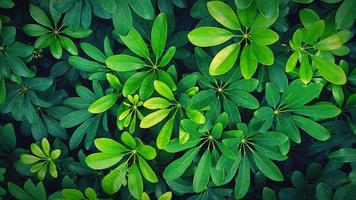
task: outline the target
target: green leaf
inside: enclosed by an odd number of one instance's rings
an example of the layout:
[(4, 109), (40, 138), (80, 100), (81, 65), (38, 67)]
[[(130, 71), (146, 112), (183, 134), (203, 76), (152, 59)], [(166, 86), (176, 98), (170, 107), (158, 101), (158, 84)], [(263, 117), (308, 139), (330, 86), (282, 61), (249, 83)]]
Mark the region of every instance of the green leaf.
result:
[(237, 42), (226, 47), (218, 52), (213, 59), (210, 65), (209, 72), (210, 75), (214, 76), (221, 75), (229, 71), (234, 65), (237, 59), (239, 53), (240, 47), (240, 46)]
[(238, 173), (235, 184), (235, 198), (238, 199), (242, 199), (248, 191), (250, 184), (250, 165), (249, 160), (246, 154), (246, 152), (242, 157)]
[(82, 49), (85, 53), (86, 54), (93, 59), (99, 62), (104, 63), (105, 63), (106, 59), (106, 56), (97, 48), (91, 44), (85, 42), (81, 42), (80, 45)]
[(251, 78), (252, 76), (255, 72), (257, 68), (258, 62), (257, 63), (257, 58), (251, 47), (249, 45), (245, 45), (241, 53), (240, 62), (241, 71), (244, 78), (247, 79)]
[(210, 151), (209, 149), (205, 151), (200, 160), (194, 174), (193, 181), (193, 188), (196, 193), (203, 191), (204, 189), (207, 185), (209, 181), (210, 177), (211, 163), (211, 158)]
[(89, 36), (92, 32), (93, 31), (89, 29), (79, 28), (74, 30), (69, 28), (65, 28), (63, 31), (64, 34), (73, 38), (83, 38)]
[(23, 26), (23, 31), (28, 35), (33, 37), (37, 37), (49, 33), (49, 30), (46, 28), (40, 25), (36, 24), (27, 24)]
[(338, 116), (341, 112), (341, 110), (337, 107), (334, 105), (330, 103), (327, 103), (323, 104), (318, 104), (310, 106), (304, 106), (297, 108), (291, 109), (291, 112), (293, 112), (296, 114), (297, 114), (309, 117), (316, 118), (324, 119), (331, 118)]
[(70, 54), (74, 55), (78, 55), (78, 51), (76, 46), (73, 41), (69, 38), (65, 36), (61, 36), (59, 40), (60, 40), (60, 43), (63, 48), (67, 50)]
[(197, 93), (197, 94), (193, 96), (192, 101), (191, 109), (199, 109), (205, 107), (209, 105), (213, 102), (214, 102), (215, 98), (215, 91), (212, 89), (208, 89), (210, 90), (205, 90)]
[(170, 88), (164, 83), (158, 80), (155, 80), (154, 83), (154, 87), (157, 92), (162, 96), (168, 99), (169, 100), (174, 100), (174, 96)]
[(134, 53), (143, 58), (150, 59), (150, 56), (149, 51), (146, 44), (138, 32), (133, 28), (131, 28), (129, 32), (126, 36), (122, 35), (120, 35), (120, 38), (129, 49)]
[(146, 75), (139, 90), (139, 96), (141, 100), (145, 100), (151, 96), (154, 91), (154, 85), (153, 83), (156, 78), (156, 73), (152, 72), (154, 73), (148, 73), (150, 74)]
[(116, 7), (117, 5), (116, 11), (112, 15), (113, 24), (115, 31), (122, 35), (127, 35), (129, 32), (132, 26), (132, 17), (131, 10), (128, 4), (128, 0), (123, 0), (119, 1), (116, 1)]
[(78, 110), (69, 113), (63, 116), (60, 121), (60, 126), (64, 128), (68, 128), (73, 127), (79, 124), (80, 124), (88, 119), (93, 115), (86, 110)]
[(255, 0), (255, 3), (257, 7), (264, 17), (265, 16), (267, 18), (272, 18), (278, 12), (279, 0), (271, 0), (267, 1), (261, 0)]
[(144, 62), (140, 59), (136, 57), (128, 55), (122, 54), (118, 55), (116, 55), (108, 57), (105, 62), (107, 66), (111, 69), (115, 71), (121, 72), (132, 71), (140, 69), (145, 67), (146, 66)]
[(207, 3), (207, 7), (209, 12), (216, 21), (217, 21), (224, 26), (230, 29), (235, 30), (239, 30), (240, 28), (240, 24), (236, 14), (235, 13), (231, 7), (230, 7), (226, 4), (220, 1), (211, 1)]
[(240, 21), (242, 25), (246, 28), (250, 27), (252, 24), (256, 16), (257, 12), (256, 8), (254, 4), (250, 4), (247, 8), (239, 10), (238, 10), (237, 14)]
[(289, 138), (285, 135), (281, 133), (273, 131), (271, 131), (263, 133), (253, 136), (252, 139), (254, 141), (258, 144), (260, 144), (272, 146), (276, 146), (281, 145), (287, 141), (288, 139)]
[(188, 37), (189, 41), (193, 44), (200, 47), (204, 47), (215, 46), (223, 43), (227, 41), (233, 37), (233, 33), (224, 29), (220, 28), (212, 27), (199, 27), (189, 32)]
[(120, 189), (124, 182), (126, 174), (126, 171), (127, 163), (125, 162), (121, 164), (113, 170), (107, 175), (102, 179), (102, 183), (101, 184), (104, 191), (106, 193), (110, 195), (116, 193)]
[(234, 103), (242, 107), (249, 109), (256, 109), (259, 107), (259, 103), (257, 99), (252, 95), (245, 91), (236, 90), (232, 90), (230, 91), (229, 91), (228, 95)]
[(269, 29), (260, 29), (256, 31), (251, 33), (251, 37), (252, 41), (256, 43), (256, 44), (263, 45), (269, 45), (275, 43), (277, 40), (278, 42), (279, 37), (277, 33)]
[(311, 9), (307, 8), (303, 9), (299, 11), (299, 16), (302, 23), (304, 27), (308, 28), (309, 27), (314, 23), (320, 19), (317, 13)]
[(143, 118), (140, 124), (140, 127), (143, 128), (149, 128), (157, 124), (162, 121), (165, 117), (167, 117), (171, 110), (169, 109), (163, 109), (161, 110), (156, 111), (152, 113), (151, 113)]
[(163, 149), (169, 144), (171, 136), (173, 129), (175, 118), (174, 116), (166, 122), (161, 129), (158, 135), (156, 140), (157, 146), (159, 149)]
[(63, 189), (62, 192), (63, 197), (66, 198), (80, 199), (84, 199), (85, 198), (82, 192), (76, 189)]
[(22, 200), (33, 200), (33, 198), (25, 191), (21, 188), (15, 184), (11, 182), (8, 182), (7, 184), (8, 188), (8, 192), (16, 198)]
[(266, 84), (266, 88), (265, 97), (267, 102), (271, 107), (276, 108), (279, 103), (280, 99), (280, 95), (278, 89), (274, 84), (268, 83)]
[(128, 78), (124, 84), (122, 92), (124, 97), (128, 97), (126, 96), (133, 94), (136, 90), (137, 92), (138, 88), (142, 85), (139, 83), (142, 83), (147, 74), (147, 72), (143, 71), (145, 72), (142, 72), (136, 73)]
[(91, 154), (87, 157), (86, 157), (85, 161), (88, 166), (93, 169), (99, 170), (108, 168), (114, 165), (119, 162), (122, 158), (124, 156), (120, 155), (103, 153), (94, 153), (92, 154)]
[(303, 54), (301, 60), (300, 68), (299, 72), (302, 82), (306, 84), (310, 82), (313, 76), (313, 72), (309, 62), (308, 56), (307, 54)]
[(175, 54), (176, 52), (176, 47), (173, 46), (173, 47), (168, 48), (168, 49), (164, 55), (162, 56), (161, 61), (160, 61), (158, 66), (163, 67), (169, 64), (169, 63)]
[(123, 143), (124, 143), (133, 149), (135, 148), (137, 144), (136, 143), (135, 139), (132, 137), (130, 133), (125, 131), (125, 132), (121, 134), (121, 139)]
[(337, 33), (335, 34), (330, 36), (318, 42), (314, 47), (321, 51), (325, 50), (328, 51), (338, 49), (341, 47), (342, 47), (342, 40), (339, 34)]
[(62, 47), (59, 39), (57, 38), (53, 38), (50, 44), (50, 50), (54, 58), (55, 57), (57, 59), (61, 58), (62, 54)]
[(316, 42), (319, 37), (323, 34), (324, 30), (325, 24), (323, 20), (319, 20), (315, 22), (306, 29), (306, 35), (303, 35), (303, 41), (305, 41), (310, 44), (312, 44)]
[(113, 140), (114, 139), (106, 138), (96, 138), (94, 142), (97, 149), (107, 154), (112, 154), (119, 155), (125, 152), (126, 151), (128, 151), (128, 149), (119, 143)]
[(163, 177), (167, 180), (173, 180), (179, 178), (186, 170), (190, 165), (197, 154), (199, 152), (200, 148), (199, 146), (192, 148), (186, 152), (183, 156), (176, 160), (170, 163), (165, 169), (163, 173)]
[(342, 148), (338, 150), (329, 154), (328, 157), (330, 159), (336, 160), (342, 162), (347, 162), (345, 163), (352, 162), (356, 162), (356, 149), (352, 148)]
[(30, 14), (35, 21), (42, 25), (47, 27), (51, 27), (51, 23), (48, 17), (44, 11), (40, 8), (34, 5), (30, 4), (29, 10)]
[(262, 197), (263, 195), (263, 200), (277, 200), (277, 199), (276, 195), (274, 191), (268, 187), (264, 187), (263, 189), (263, 193)]
[(151, 41), (152, 49), (157, 59), (161, 57), (165, 48), (166, 41), (167, 37), (167, 23), (166, 14), (164, 13), (162, 13), (158, 15), (153, 23), (152, 29), (151, 32)]
[(102, 97), (93, 103), (89, 106), (88, 111), (95, 114), (104, 112), (111, 108), (115, 103), (117, 100), (119, 96), (120, 95), (116, 93), (112, 93)]
[(322, 77), (328, 81), (335, 84), (340, 85), (344, 85), (346, 82), (346, 76), (344, 71), (337, 65), (325, 59), (318, 56), (312, 56), (312, 59), (313, 63), (317, 68)]
[(145, 159), (150, 160), (154, 159), (156, 156), (156, 152), (154, 148), (148, 145), (140, 145), (137, 150)]
[(135, 12), (135, 13), (143, 18), (148, 20), (152, 20), (154, 17), (154, 11), (153, 6), (150, 0), (142, 0), (138, 1), (134, 0), (128, 0), (130, 6)]
[(112, 14), (113, 13), (115, 12), (117, 7), (116, 8), (116, 4), (115, 0), (99, 0), (100, 4), (103, 8), (103, 9)]
[(326, 129), (322, 126), (314, 121), (300, 116), (294, 115), (293, 118), (293, 120), (297, 126), (314, 138), (318, 140), (323, 141), (327, 140), (330, 138), (330, 134), (327, 129)]
[(167, 108), (169, 107), (171, 103), (165, 99), (160, 97), (154, 97), (149, 99), (144, 102), (143, 106), (149, 109), (160, 109)]
[(335, 19), (335, 23), (336, 29), (346, 29), (350, 27), (351, 27), (354, 22), (356, 15), (355, 17), (356, 4), (354, 0), (345, 0), (339, 7), (336, 12)]
[(128, 182), (128, 186), (129, 190), (133, 197), (137, 198), (135, 199), (140, 199), (143, 192), (143, 184), (142, 177), (140, 173), (136, 163), (134, 163), (129, 169)]
[(148, 165), (146, 161), (140, 157), (138, 157), (139, 167), (142, 174), (144, 178), (148, 181), (152, 183), (157, 183), (158, 181), (158, 179), (156, 175), (149, 165)]
[(255, 151), (252, 151), (252, 155), (258, 169), (265, 175), (269, 178), (275, 181), (282, 181), (284, 180), (283, 176), (281, 172), (275, 164), (270, 160), (266, 157), (262, 155)]
[(274, 56), (272, 50), (268, 47), (263, 45), (259, 45), (253, 42), (250, 45), (254, 52), (257, 57), (258, 62), (264, 65), (270, 66), (271, 65), (274, 63)]
[(333, 197), (333, 193), (330, 187), (324, 183), (321, 182), (317, 184), (316, 189), (316, 196), (317, 200), (330, 200), (334, 199), (331, 197)]
[(192, 120), (194, 123), (199, 124), (204, 124), (205, 122), (205, 118), (204, 116), (200, 111), (196, 110), (186, 109), (186, 114), (190, 120)]
[(293, 71), (296, 66), (298, 60), (299, 52), (297, 51), (295, 52), (288, 58), (285, 70), (286, 72), (290, 72)]

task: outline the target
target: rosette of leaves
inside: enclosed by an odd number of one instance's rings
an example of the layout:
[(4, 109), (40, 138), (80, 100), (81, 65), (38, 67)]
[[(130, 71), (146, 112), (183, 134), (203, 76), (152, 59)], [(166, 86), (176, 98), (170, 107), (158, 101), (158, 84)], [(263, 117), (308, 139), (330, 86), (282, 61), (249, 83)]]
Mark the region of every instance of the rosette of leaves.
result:
[(137, 119), (142, 120), (144, 116), (143, 115), (140, 111), (139, 108), (143, 106), (143, 101), (140, 100), (138, 95), (137, 94), (133, 96), (129, 95), (128, 95), (127, 99), (121, 104), (118, 111), (117, 120), (117, 125), (120, 130), (129, 127), (129, 132), (132, 133), (135, 131), (136, 127)]
[(96, 170), (103, 170), (115, 166), (115, 168), (108, 173), (102, 180), (101, 185), (105, 193), (109, 194), (113, 194), (120, 190), (122, 185), (127, 185), (130, 193), (135, 199), (141, 199), (143, 192), (143, 181), (142, 176), (148, 181), (152, 183), (158, 182), (158, 179), (155, 173), (146, 161), (154, 159), (156, 156), (156, 152), (154, 148), (148, 145), (144, 145), (139, 138), (133, 138), (129, 132), (125, 132), (121, 134), (121, 141), (125, 144), (123, 145), (109, 138), (101, 138), (95, 139), (95, 145), (97, 149), (101, 151), (101, 152), (91, 154), (86, 158), (86, 162), (89, 167)]
[(300, 129), (316, 139), (322, 141), (329, 139), (330, 135), (329, 131), (317, 121), (336, 117), (340, 114), (341, 110), (333, 104), (329, 102), (319, 102), (312, 105), (305, 105), (319, 97), (323, 87), (322, 83), (310, 83), (306, 85), (299, 79), (290, 83), (281, 96), (276, 86), (270, 83), (266, 83), (265, 95), (266, 105), (255, 111), (254, 116), (264, 121), (265, 128), (275, 127), (276, 130), (285, 133), (293, 141), (297, 143), (301, 143)]
[(29, 10), (31, 17), (39, 24), (28, 24), (24, 25), (23, 30), (26, 34), (32, 37), (38, 37), (33, 45), (37, 49), (43, 49), (49, 46), (52, 55), (57, 59), (61, 58), (63, 53), (62, 48), (63, 48), (73, 55), (77, 55), (78, 51), (76, 46), (71, 38), (82, 38), (86, 37), (91, 34), (92, 31), (89, 29), (82, 29), (84, 28), (74, 30), (68, 27), (64, 24), (60, 25), (59, 22), (61, 15), (52, 8), (50, 3), (50, 11), (52, 18), (52, 22), (47, 15), (41, 8), (34, 5), (30, 5)]
[(208, 185), (210, 179), (214, 184), (219, 186), (224, 184), (224, 170), (217, 170), (217, 163), (221, 156), (223, 154), (232, 159), (236, 157), (233, 151), (232, 151), (222, 143), (225, 138), (231, 137), (228, 135), (234, 135), (235, 130), (229, 131), (224, 131), (228, 122), (228, 117), (225, 112), (217, 117), (213, 127), (206, 132), (198, 131), (199, 125), (188, 119), (185, 119), (180, 122), (180, 126), (179, 133), (183, 132), (188, 135), (188, 139), (183, 141), (177, 138), (172, 140), (164, 150), (170, 153), (176, 153), (186, 151), (182, 156), (169, 164), (165, 169), (163, 173), (164, 180), (171, 181), (180, 178), (196, 158), (197, 160), (199, 152), (203, 152), (198, 162), (193, 178), (193, 190), (197, 193), (202, 192)]
[(104, 10), (112, 14), (112, 20), (115, 31), (122, 35), (127, 35), (132, 27), (133, 21), (132, 11), (139, 16), (144, 19), (149, 20), (153, 20), (155, 15), (154, 9), (152, 4), (150, 0), (143, 0), (139, 1), (133, 0), (99, 0), (100, 3)]
[[(317, 71), (319, 75), (329, 82), (339, 85), (342, 85), (346, 83), (346, 75), (342, 68), (335, 64), (334, 60), (334, 55), (339, 56), (343, 56), (349, 54), (350, 48), (344, 45), (352, 36), (350, 32), (346, 30), (343, 30), (336, 32), (335, 28), (330, 25), (328, 21), (326, 23), (324, 20), (320, 19), (316, 12), (310, 9), (303, 9), (298, 13), (304, 28), (298, 28), (294, 33), (292, 39), (289, 43), (293, 51), (286, 64), (286, 72), (296, 72), (304, 83), (309, 83), (314, 76), (314, 72)], [(300, 63), (299, 70), (295, 70), (298, 61)]]
[(193, 87), (195, 84), (197, 76), (193, 74), (187, 76), (181, 80), (178, 84), (178, 89), (175, 95), (169, 87), (164, 83), (155, 79), (154, 83), (154, 87), (156, 91), (161, 97), (153, 97), (145, 101), (143, 105), (146, 108), (155, 111), (147, 115), (141, 120), (140, 124), (140, 128), (149, 128), (154, 126), (159, 123), (166, 118), (168, 119), (161, 128), (158, 134), (156, 141), (157, 147), (160, 149), (164, 149), (169, 143), (176, 121), (180, 121), (183, 119), (188, 118), (197, 124), (205, 124), (205, 118), (202, 112), (198, 110), (189, 109), (190, 101), (189, 95), (184, 92)]
[(257, 13), (255, 5), (251, 3), (248, 8), (242, 10), (238, 10), (237, 15), (235, 11), (226, 4), (220, 1), (210, 1), (207, 5), (209, 12), (215, 20), (221, 24), (224, 28), (205, 26), (199, 27), (191, 31), (188, 35), (190, 42), (195, 45), (201, 47), (210, 47), (220, 45), (228, 41), (229, 41), (229, 45), (220, 50), (213, 59), (210, 64), (209, 73), (214, 76), (223, 74), (227, 72), (235, 65), (241, 49), (240, 61), (239, 64), (243, 77), (246, 79), (250, 78), (255, 72), (259, 63), (266, 65), (272, 65), (274, 61), (273, 51), (267, 46), (276, 42), (279, 38), (278, 34), (267, 28), (272, 25), (276, 17), (269, 19), (265, 18), (262, 14)]
[(65, 132), (58, 126), (58, 122), (53, 118), (56, 115), (50, 112), (52, 110), (53, 112), (56, 108), (51, 109), (52, 103), (47, 101), (43, 97), (43, 93), (47, 91), (51, 87), (53, 83), (53, 79), (49, 77), (48, 78), (42, 77), (36, 77), (34, 78), (25, 78), (21, 84), (9, 84), (8, 88), (10, 92), (7, 96), (5, 103), (2, 108), (3, 113), (11, 113), (14, 118), (18, 121), (27, 121), (31, 126), (31, 131), (33, 136), (37, 141), (47, 136), (47, 131), (51, 134), (61, 138), (65, 138), (66, 136)]
[(98, 198), (96, 193), (94, 189), (90, 187), (86, 188), (83, 195), (83, 192), (77, 189), (73, 189), (67, 188), (69, 189), (63, 189), (61, 192), (62, 198), (58, 198), (58, 200), (98, 200)]
[(72, 29), (76, 29), (81, 28), (88, 29), (92, 22), (93, 14), (101, 18), (108, 19), (112, 17), (108, 12), (103, 9), (101, 5), (99, 0), (68, 0), (64, 1), (60, 0), (53, 0), (53, 8), (64, 15), (63, 20), (63, 24), (65, 24)]
[(118, 72), (136, 72), (128, 78), (124, 84), (122, 93), (125, 97), (139, 90), (138, 94), (142, 100), (145, 100), (151, 96), (154, 91), (153, 84), (154, 80), (160, 80), (169, 86), (172, 90), (176, 90), (176, 86), (170, 74), (162, 69), (169, 64), (175, 53), (175, 47), (173, 46), (167, 49), (168, 50), (164, 53), (166, 44), (167, 34), (167, 21), (165, 12), (157, 16), (153, 24), (151, 32), (151, 44), (153, 55), (151, 55), (145, 42), (137, 31), (132, 27), (126, 36), (120, 34), (120, 38), (130, 51), (137, 55), (138, 57), (123, 53), (118, 55), (110, 56), (106, 61), (106, 65), (111, 69)]
[[(238, 69), (233, 69), (223, 75), (217, 76), (213, 76), (209, 75), (209, 63), (211, 59), (202, 49), (196, 48), (195, 52), (198, 66), (201, 73), (198, 78), (198, 82), (200, 86), (200, 91), (195, 94), (192, 98), (192, 103), (190, 107), (193, 109), (202, 109), (207, 107), (209, 108), (205, 116), (208, 120), (217, 115), (222, 111), (227, 113), (229, 117), (229, 124), (233, 125), (241, 121), (239, 108), (256, 109), (259, 107), (259, 101), (254, 96), (250, 94), (252, 92), (257, 88), (259, 81), (253, 78), (249, 79), (241, 79), (241, 74)], [(212, 126), (210, 122), (203, 125), (206, 127)]]
[(32, 54), (34, 50), (32, 46), (26, 45), (20, 42), (15, 41), (16, 37), (16, 31), (15, 27), (10, 26), (6, 26), (1, 28), (0, 35), (0, 66), (1, 64), (0, 73), (0, 104), (4, 103), (6, 96), (6, 92), (5, 79), (9, 79), (14, 82), (21, 83), (21, 77), (32, 77), (36, 74), (32, 70), (28, 69), (25, 63), (26, 62), (26, 58)]
[[(46, 190), (44, 186), (43, 182), (39, 182), (39, 183), (35, 185), (32, 181), (33, 180), (29, 179), (24, 183), (23, 188), (19, 186), (12, 182), (8, 182), (7, 185), (8, 191), (15, 199), (20, 200), (28, 200), (32, 199), (39, 200), (45, 200), (47, 199), (47, 195)], [(48, 199), (51, 200), (51, 198)]]
[(230, 137), (222, 140), (222, 144), (232, 151), (235, 158), (224, 156), (227, 154), (223, 154), (217, 162), (216, 169), (225, 172), (224, 184), (230, 182), (237, 172), (237, 175), (235, 181), (235, 199), (242, 199), (248, 191), (250, 184), (250, 170), (256, 166), (258, 170), (262, 172), (268, 178), (275, 181), (283, 181), (284, 179), (282, 173), (272, 160), (282, 161), (287, 159), (288, 150), (284, 151), (280, 149), (280, 145), (284, 144), (288, 139), (288, 137), (282, 133), (274, 131), (267, 131), (262, 128), (263, 121), (253, 118), (248, 125), (241, 123), (237, 124), (239, 130), (228, 132)]
[(90, 80), (105, 80), (105, 73), (109, 71), (110, 70), (106, 67), (105, 62), (107, 58), (113, 55), (113, 52), (110, 45), (110, 41), (108, 37), (109, 36), (106, 36), (103, 43), (104, 48), (104, 52), (100, 51), (98, 48), (93, 45), (89, 43), (85, 42), (80, 43), (80, 46), (83, 51), (90, 59), (90, 60), (81, 56), (69, 56), (68, 61), (72, 66), (81, 71), (87, 72), (90, 74), (88, 78)]
[(76, 92), (80, 97), (70, 97), (64, 100), (63, 104), (74, 109), (70, 112), (69, 112), (62, 117), (60, 121), (60, 126), (63, 128), (70, 128), (78, 126), (73, 133), (69, 141), (69, 146), (71, 150), (79, 146), (85, 136), (84, 146), (88, 149), (90, 148), (93, 142), (101, 121), (102, 127), (105, 131), (109, 131), (108, 127), (107, 114), (105, 111), (109, 109), (116, 101), (119, 96), (118, 94), (109, 89), (108, 94), (104, 96), (104, 92), (99, 82), (94, 80), (92, 83), (93, 92), (89, 89), (81, 85), (76, 85)]
[(47, 170), (48, 169), (49, 169), (50, 175), (55, 178), (58, 176), (55, 162), (61, 154), (61, 150), (57, 149), (51, 151), (49, 141), (45, 138), (43, 138), (41, 142), (41, 148), (35, 143), (31, 144), (31, 150), (32, 154), (22, 154), (20, 157), (20, 161), (24, 164), (28, 165), (32, 165), (31, 170), (30, 168), (31, 173), (37, 173), (37, 178), (41, 181), (45, 178)]

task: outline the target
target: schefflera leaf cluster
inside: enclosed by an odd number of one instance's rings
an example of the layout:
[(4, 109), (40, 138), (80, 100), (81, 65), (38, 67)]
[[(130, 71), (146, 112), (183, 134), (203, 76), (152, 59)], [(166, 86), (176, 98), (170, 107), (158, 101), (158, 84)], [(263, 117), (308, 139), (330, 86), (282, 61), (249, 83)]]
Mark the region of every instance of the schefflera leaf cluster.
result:
[[(22, 25), (10, 10), (0, 17), (0, 142), (0, 199), (46, 199), (50, 200), (147, 199), (169, 200), (174, 199), (202, 200), (211, 199), (244, 199), (283, 200), (307, 198), (345, 200), (353, 197), (352, 192), (355, 187), (356, 135), (355, 54), (353, 42), (355, 0), (336, 1), (290, 0), (215, 0), (209, 1), (157, 0), (31, 0)], [(11, 8), (15, 5), (11, 0), (0, 1), (0, 8)]]
[(201, 47), (207, 47), (216, 46), (224, 43), (229, 42), (229, 45), (220, 50), (214, 57), (210, 64), (209, 73), (214, 76), (223, 74), (230, 70), (235, 64), (239, 56), (239, 64), (243, 77), (247, 79), (252, 77), (256, 70), (259, 63), (266, 65), (272, 65), (274, 61), (274, 56), (272, 50), (267, 46), (276, 42), (279, 38), (278, 34), (270, 29), (269, 28), (273, 23), (278, 15), (272, 18), (266, 18), (258, 12), (254, 3), (251, 3), (247, 8), (235, 11), (228, 5), (220, 1), (212, 1), (207, 4), (209, 12), (214, 19), (221, 24), (224, 28), (205, 26), (198, 27), (190, 32), (188, 36), (189, 40), (195, 45)]
[(109, 138), (99, 138), (95, 140), (95, 147), (102, 152), (90, 154), (86, 159), (88, 166), (94, 169), (99, 170), (106, 169), (118, 164), (118, 165), (103, 178), (101, 184), (104, 191), (108, 194), (113, 194), (117, 192), (122, 185), (127, 186), (132, 196), (140, 200), (144, 190), (142, 176), (148, 181), (152, 183), (157, 183), (158, 179), (155, 173), (149, 165), (146, 160), (153, 160), (156, 156), (156, 152), (154, 148), (148, 145), (144, 145), (139, 138), (133, 138), (130, 133), (126, 132), (121, 134), (121, 141), (126, 145), (123, 145)]

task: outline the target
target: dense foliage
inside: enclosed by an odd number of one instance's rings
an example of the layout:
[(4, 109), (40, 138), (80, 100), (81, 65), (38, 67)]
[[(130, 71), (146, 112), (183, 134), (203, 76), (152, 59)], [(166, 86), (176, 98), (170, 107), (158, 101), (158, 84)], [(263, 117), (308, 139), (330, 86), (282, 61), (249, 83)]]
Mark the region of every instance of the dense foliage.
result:
[(180, 199), (197, 200), (243, 199), (284, 200), (314, 199), (319, 200), (355, 200), (356, 182), (356, 48), (355, 38), (356, 0), (26, 0), (0, 0), (0, 199), (37, 200), (157, 199), (162, 200)]

